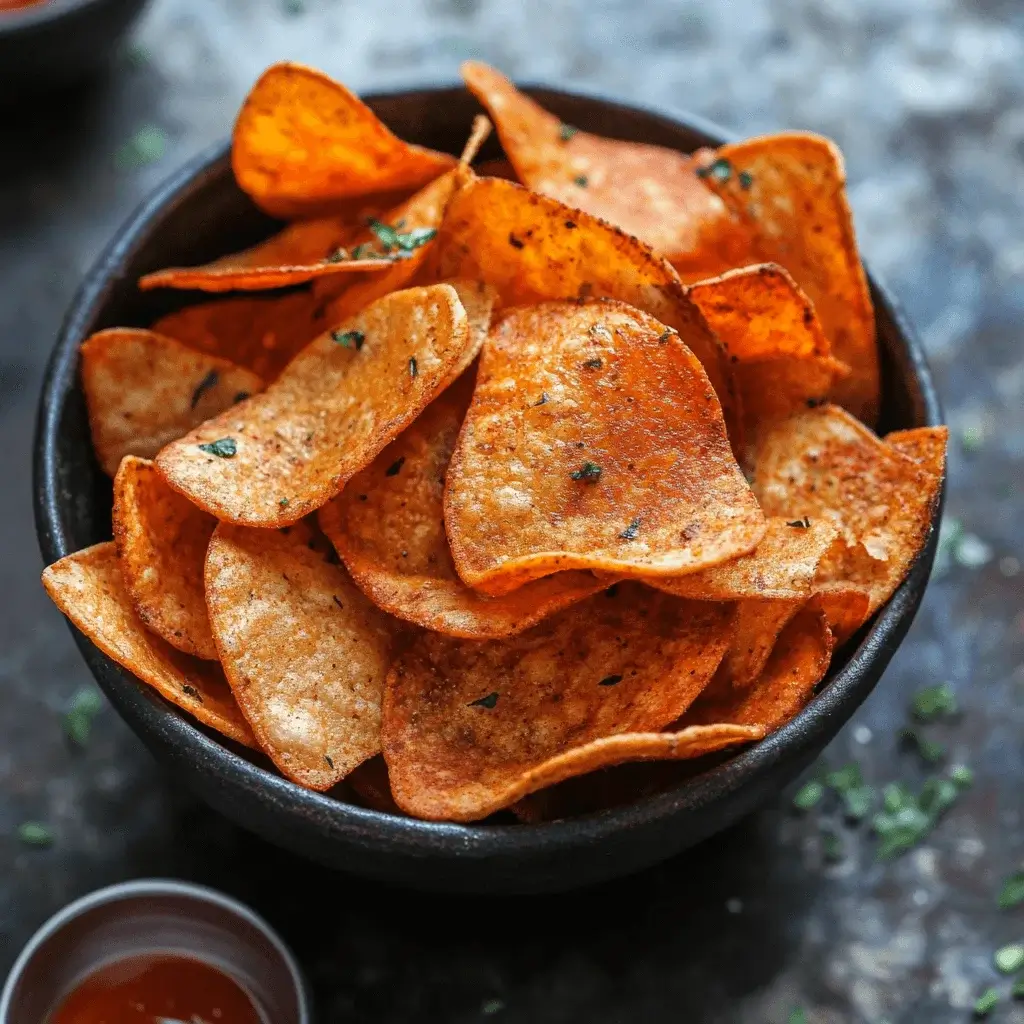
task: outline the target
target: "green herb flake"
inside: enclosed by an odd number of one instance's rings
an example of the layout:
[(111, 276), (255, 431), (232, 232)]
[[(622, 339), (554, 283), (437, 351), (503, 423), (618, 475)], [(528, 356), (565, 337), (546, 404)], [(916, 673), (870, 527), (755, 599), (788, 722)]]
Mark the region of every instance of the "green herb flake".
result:
[(228, 437), (216, 440), (212, 442), (197, 445), (201, 450), (220, 458), (229, 458), (234, 457), (237, 453), (237, 445), (233, 438)]
[(1000, 1000), (999, 992), (994, 988), (989, 988), (977, 999), (973, 1007), (973, 1013), (976, 1018), (983, 1018), (988, 1016), (996, 1007)]
[(500, 695), (496, 692), (492, 692), (471, 702), (466, 706), (475, 707), (482, 707), (489, 710), (494, 708), (498, 701)]
[(125, 52), (125, 56), (130, 66), (134, 68), (142, 68), (150, 62), (152, 55), (150, 50), (144, 45), (137, 43), (132, 43), (127, 48)]
[(841, 768), (831, 772), (826, 777), (825, 782), (831, 788), (840, 793), (862, 786), (863, 780), (860, 767), (857, 762), (851, 762)]
[(845, 853), (843, 843), (841, 837), (836, 833), (830, 830), (824, 829), (821, 834), (821, 846), (822, 856), (824, 860), (830, 863), (835, 863), (842, 860)]
[(73, 743), (83, 747), (89, 742), (93, 720), (102, 707), (102, 698), (98, 690), (91, 686), (86, 686), (78, 689), (73, 696), (63, 719), (64, 732)]
[(729, 161), (724, 158), (718, 158), (707, 167), (699, 168), (696, 173), (698, 177), (703, 179), (712, 178), (722, 183), (726, 182), (730, 179), (732, 172), (732, 167)]
[(365, 334), (357, 330), (352, 330), (343, 332), (336, 330), (332, 330), (331, 333), (332, 340), (343, 347), (348, 348), (355, 348), (358, 352), (362, 348), (365, 341)]
[(635, 517), (625, 529), (619, 534), (619, 538), (625, 540), (634, 540), (638, 536), (641, 523), (640, 517)]
[(585, 461), (578, 470), (573, 471), (570, 475), (572, 480), (579, 481), (583, 481), (589, 483), (595, 483), (600, 479), (602, 471), (599, 465), (591, 461)]
[(979, 426), (973, 425), (963, 429), (960, 437), (961, 447), (964, 452), (968, 454), (972, 454), (980, 450), (984, 441), (984, 431)]
[(670, 328), (668, 328), (659, 336), (658, 341), (659, 344), (664, 344), (668, 342), (671, 337), (678, 334), (677, 330)]
[(480, 1012), (487, 1017), (501, 1012), (505, 1007), (505, 1003), (499, 999), (493, 998), (486, 1001), (482, 1004)]
[(995, 967), (1002, 974), (1013, 974), (1024, 968), (1024, 945), (1017, 943), (1001, 947), (994, 955), (993, 962)]
[(598, 685), (604, 687), (613, 686), (622, 681), (623, 677), (620, 673), (617, 675), (610, 675), (600, 680)]
[(955, 714), (957, 710), (957, 703), (955, 695), (949, 684), (945, 683), (920, 689), (914, 696), (912, 703), (912, 713), (919, 721), (926, 722), (945, 716)]
[(950, 778), (959, 788), (964, 789), (968, 788), (973, 785), (974, 779), (974, 774), (972, 769), (968, 766), (961, 764), (957, 764), (952, 767), (949, 772)]
[(286, 497), (280, 498), (278, 504), (282, 509), (287, 507), (290, 503), (290, 499)]
[(324, 759), (329, 768), (334, 769), (334, 763), (332, 759), (329, 755), (325, 754)]
[(1024, 1000), (1024, 975), (1016, 980), (1011, 990), (1011, 997), (1016, 1000)]
[(891, 859), (905, 852), (913, 847), (932, 830), (933, 820), (914, 803), (901, 809), (894, 814), (880, 813), (875, 815), (872, 823), (874, 831), (880, 840), (877, 856), (882, 860)]
[(413, 357), (411, 357), (408, 362), (408, 368), (410, 377), (415, 379), (418, 375), (418, 369), (417, 360)]
[(937, 764), (945, 758), (945, 748), (939, 743), (923, 736), (916, 730), (909, 728), (904, 728), (900, 734), (901, 741), (916, 751), (923, 761), (929, 764)]
[(194, 410), (205, 393), (215, 387), (219, 379), (219, 373), (215, 370), (210, 370), (194, 389), (190, 403), (190, 408)]
[(47, 847), (52, 845), (54, 841), (54, 835), (52, 829), (44, 823), (32, 821), (28, 821), (19, 825), (17, 829), (17, 838), (26, 845), (41, 847)]
[(918, 801), (921, 810), (935, 821), (956, 802), (959, 792), (955, 784), (949, 779), (936, 777), (926, 780), (922, 788)]
[(1020, 871), (1005, 879), (998, 898), (998, 906), (1002, 909), (1009, 909), (1024, 903), (1024, 871)]
[(326, 256), (325, 262), (330, 263), (338, 263), (347, 261), (352, 258), (348, 250), (343, 247), (339, 247)]
[(369, 228), (375, 234), (385, 254), (394, 254), (400, 258), (405, 254), (410, 253), (433, 239), (438, 232), (433, 228), (417, 228), (407, 232), (401, 232), (395, 227), (390, 226), (378, 220), (371, 218), (369, 222)]
[(883, 791), (883, 806), (886, 813), (895, 814), (905, 807), (912, 806), (915, 802), (914, 794), (901, 782), (887, 784)]
[(871, 811), (875, 801), (875, 790), (870, 786), (864, 785), (843, 791), (842, 796), (845, 816), (852, 821), (858, 822), (864, 819)]
[(753, 177), (751, 173), (747, 171), (741, 171), (738, 175), (738, 181), (742, 190), (749, 191), (753, 184)]
[(795, 809), (802, 811), (809, 811), (819, 804), (825, 793), (825, 788), (820, 782), (813, 780), (803, 785), (794, 796), (792, 802)]
[(123, 170), (136, 169), (157, 162), (164, 156), (167, 138), (163, 129), (153, 125), (141, 127), (115, 154), (115, 163), (118, 168)]
[(388, 467), (385, 472), (386, 476), (391, 477), (396, 476), (400, 471), (405, 461), (405, 456), (400, 456), (397, 460)]
[(577, 128), (569, 124), (562, 122), (559, 127), (559, 133), (560, 139), (564, 142), (570, 141), (578, 132)]
[(808, 1024), (808, 1020), (805, 1010), (799, 1007), (795, 1007), (791, 1012), (788, 1020), (788, 1024)]
[(575, 184), (580, 188), (584, 188), (588, 187), (589, 179), (587, 175), (582, 174), (577, 176), (573, 179)]

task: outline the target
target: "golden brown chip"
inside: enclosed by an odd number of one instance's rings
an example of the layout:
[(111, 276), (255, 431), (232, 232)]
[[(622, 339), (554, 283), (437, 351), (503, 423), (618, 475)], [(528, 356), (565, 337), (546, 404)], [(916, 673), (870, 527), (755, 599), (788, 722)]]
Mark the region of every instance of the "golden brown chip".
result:
[(832, 561), (824, 580), (837, 579), (866, 586), (871, 592), (870, 613), (885, 603), (905, 576), (925, 543), (931, 527), (942, 477), (937, 459), (918, 464), (888, 445), (841, 408), (829, 405), (805, 412), (775, 426), (765, 436), (758, 450), (754, 488), (766, 515), (815, 520), (826, 517), (840, 527), (847, 554)]
[(225, 360), (193, 351), (173, 339), (142, 329), (114, 328), (95, 333), (81, 346), (81, 370), (94, 448), (101, 467), (113, 477), (123, 456), (130, 454), (151, 458), (166, 444), (188, 432), (194, 426), (232, 406), (239, 396), (261, 391), (264, 382), (253, 373)]
[(527, 304), (549, 299), (612, 298), (636, 307), (677, 332), (702, 363), (723, 407), (731, 430), (739, 426), (728, 356), (692, 302), (688, 300), (673, 268), (646, 245), (600, 219), (507, 181), (490, 178), (470, 181), (451, 199), (424, 274), (437, 281), (455, 277), (486, 281), (497, 289), (504, 306)]
[[(429, 819), (476, 820), (511, 804), (528, 793), (604, 765), (642, 759), (693, 756), (695, 737), (673, 742), (650, 735), (678, 717), (698, 695), (717, 667), (730, 636), (730, 606), (685, 601), (632, 584), (620, 584), (614, 596), (597, 595), (514, 638), (476, 643), (425, 632), (395, 664), (388, 678), (383, 710), (382, 745), (395, 801), (408, 813)], [(714, 738), (723, 745), (749, 738), (750, 733), (725, 731)]]
[(769, 598), (737, 601), (730, 644), (717, 674), (722, 686), (728, 685), (738, 688), (747, 687), (760, 677), (782, 631), (806, 602), (806, 598), (773, 599)]
[(559, 573), (527, 585), (504, 597), (489, 598), (465, 585), (456, 574), (444, 528), (443, 495), (447, 466), (473, 392), (473, 374), (467, 374), (440, 396), (366, 468), (351, 479), (342, 493), (319, 511), (320, 526), (333, 543), (356, 583), (378, 606), (396, 616), (441, 633), (475, 639), (510, 636), (532, 626), (549, 615), (607, 586), (588, 572)]
[(363, 259), (349, 249), (352, 239), (365, 222), (346, 215), (293, 223), (267, 240), (241, 252), (231, 254), (199, 266), (166, 268), (143, 276), (138, 283), (142, 290), (164, 287), (219, 292), (238, 290), (264, 290), (295, 285), (320, 277), (363, 272), (380, 272), (391, 266), (391, 260), (382, 253)]
[(516, 89), (512, 82), (488, 65), (470, 60), (462, 65), (462, 78), (493, 119), (503, 147), (520, 181), (533, 190), (600, 217), (649, 244), (674, 262), (696, 252), (705, 257), (709, 234), (717, 243), (732, 221), (723, 203), (697, 176), (693, 157), (671, 149), (592, 135), (565, 124)]
[(652, 578), (647, 582), (666, 592), (693, 599), (726, 601), (759, 598), (791, 599), (809, 595), (821, 560), (839, 533), (834, 525), (824, 519), (806, 525), (803, 520), (772, 518), (767, 521), (767, 530), (757, 547), (749, 553), (708, 569), (678, 577)]
[(674, 575), (705, 568), (753, 550), (765, 531), (764, 519), (733, 457), (718, 402), (698, 361), (676, 336), (651, 317), (618, 301), (592, 300), (581, 302), (552, 302), (510, 310), (492, 329), (481, 358), (476, 390), (449, 466), (445, 492), (445, 521), (456, 567), (463, 581), (494, 596), (506, 593), (527, 581), (565, 569), (595, 569), (638, 576)]
[(456, 165), (453, 157), (404, 142), (393, 135), (364, 103), (341, 84), (315, 69), (286, 62), (268, 68), (251, 90), (240, 111), (233, 133), (232, 164), (237, 183), (264, 210), (279, 217), (299, 217), (320, 214), (342, 199), (421, 186)]
[(219, 659), (209, 624), (203, 585), (203, 567), (209, 542), (218, 521), (167, 486), (151, 461), (127, 455), (121, 462), (114, 481), (113, 530), (126, 588), (141, 622), (181, 651), (210, 660)]
[(795, 615), (781, 632), (759, 678), (750, 687), (739, 689), (732, 685), (726, 676), (719, 674), (677, 724), (681, 727), (700, 725), (710, 726), (724, 724), (760, 726), (768, 733), (774, 732), (798, 713), (811, 697), (815, 687), (827, 673), (833, 647), (833, 639), (822, 611), (811, 603)]
[(330, 326), (326, 319), (326, 303), (305, 291), (270, 297), (240, 296), (200, 303), (164, 316), (153, 324), (152, 331), (172, 338), (193, 349), (229, 360), (258, 374), (266, 381), (272, 381), (302, 348)]
[(861, 264), (845, 189), (845, 172), (840, 152), (831, 141), (813, 134), (792, 132), (755, 138), (698, 154), (706, 183), (719, 194), (749, 233), (750, 262), (774, 262), (784, 267), (811, 300), (832, 347), (831, 355), (849, 366), (852, 374), (837, 385), (833, 399), (867, 422), (874, 422), (879, 403), (879, 366), (873, 310), (865, 274)]
[(835, 641), (836, 649), (844, 645), (869, 618), (871, 598), (870, 591), (862, 585), (840, 581), (817, 583), (813, 600), (822, 611)]
[(339, 567), (323, 558), (306, 523), (280, 531), (254, 530), (221, 523), (210, 544), (204, 575), (212, 628), (231, 689), (263, 749), (286, 777), (311, 789), (326, 791), (380, 749), (380, 708), (382, 687), (395, 650), (399, 624), (372, 605)]
[(948, 427), (944, 426), (907, 429), (890, 433), (883, 439), (888, 446), (914, 462), (933, 479), (937, 478), (941, 479), (945, 474), (948, 437)]
[(185, 655), (145, 628), (137, 616), (125, 588), (114, 542), (104, 542), (65, 557), (47, 568), (42, 575), (43, 584), (54, 603), (89, 640), (105, 654), (203, 724), (240, 743), (255, 747), (255, 738), (236, 704), (219, 665)]
[(264, 393), (239, 404), (160, 451), (156, 465), (169, 484), (219, 519), (246, 525), (269, 527), (291, 524), (329, 500), (455, 378), (476, 341), (469, 330), (465, 311), (453, 287), (442, 285), (392, 293), (306, 347)]

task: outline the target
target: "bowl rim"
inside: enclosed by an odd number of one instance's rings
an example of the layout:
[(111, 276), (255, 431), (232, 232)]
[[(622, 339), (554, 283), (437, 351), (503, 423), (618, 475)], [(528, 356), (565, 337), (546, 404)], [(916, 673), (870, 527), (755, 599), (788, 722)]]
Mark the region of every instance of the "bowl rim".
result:
[[(533, 824), (486, 825), (430, 821), (378, 812), (306, 789), (254, 763), (209, 736), (105, 655), (67, 622), (87, 664), (112, 702), (120, 709), (130, 706), (131, 719), (142, 713), (144, 703), (156, 710), (157, 724), (147, 728), (198, 764), (215, 760), (230, 786), (246, 788), (258, 780), (268, 804), (290, 807), (290, 813), (329, 827), (333, 841), (346, 837), (364, 848), (415, 857), (441, 852), (466, 860), (565, 850), (694, 811), (738, 792), (792, 757), (810, 753), (835, 715), (845, 722), (876, 685), (867, 669), (876, 658), (891, 656), (908, 628), (932, 568), (945, 494), (944, 477), (928, 539), (907, 577), (845, 656), (845, 664), (829, 673), (827, 685), (791, 720), (774, 733), (697, 776), (663, 792), (616, 807), (571, 818)], [(151, 222), (185, 199), (192, 190), (230, 169), (230, 140), (220, 141), (197, 154), (163, 181), (117, 230), (76, 291), (50, 356), (39, 400), (33, 459), (34, 512), (41, 551), (47, 565), (71, 552), (61, 522), (56, 452), (62, 410), (68, 394), (78, 387), (78, 362), (68, 356), (118, 283), (118, 271), (150, 235)], [(942, 425), (942, 409), (920, 339), (895, 300), (865, 264), (877, 321), (883, 312), (893, 324), (903, 348), (907, 369), (920, 391), (923, 426)], [(716, 147), (736, 137), (702, 117), (624, 102), (593, 90), (556, 88), (539, 82), (519, 86), (535, 96), (590, 101), (689, 130)], [(441, 84), (368, 93), (362, 98), (370, 104), (466, 91), (462, 85)], [(112, 670), (118, 685), (105, 686), (101, 670)]]
[[(41, 26), (54, 24), (75, 13), (85, 11), (89, 8), (105, 6), (110, 4), (113, 0), (42, 0), (27, 7), (14, 9), (7, 12), (0, 12), (0, 35), (16, 36), (23, 31), (28, 32)], [(146, 0), (139, 0), (140, 5)]]

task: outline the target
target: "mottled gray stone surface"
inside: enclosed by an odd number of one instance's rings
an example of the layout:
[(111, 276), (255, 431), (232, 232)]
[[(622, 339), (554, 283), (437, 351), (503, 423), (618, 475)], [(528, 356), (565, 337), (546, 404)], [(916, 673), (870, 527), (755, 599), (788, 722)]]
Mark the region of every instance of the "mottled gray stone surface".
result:
[[(307, 0), (300, 14), (278, 0), (156, 0), (134, 36), (149, 59), (122, 60), (109, 81), (0, 120), (0, 449), (0, 973), (37, 923), (67, 900), (102, 883), (137, 875), (170, 874), (205, 880), (249, 899), (285, 931), (311, 973), (325, 1021), (391, 1022), (675, 1022), (779, 1024), (799, 1005), (813, 1024), (950, 1024), (966, 1020), (976, 994), (999, 981), (990, 963), (993, 948), (1024, 936), (1024, 911), (995, 910), (998, 882), (1024, 859), (1024, 585), (1022, 535), (1024, 428), (1024, 189), (1024, 8), (1015, 0), (647, 0)], [(819, 828), (831, 811), (798, 817), (785, 798), (689, 855), (633, 879), (566, 897), (501, 901), (412, 896), (311, 868), (250, 838), (198, 805), (160, 770), (108, 708), (101, 713), (91, 746), (72, 750), (61, 736), (60, 715), (68, 697), (88, 678), (62, 621), (41, 593), (30, 511), (29, 456), (34, 408), (43, 365), (64, 308), (81, 276), (126, 213), (172, 168), (226, 132), (245, 90), (265, 64), (282, 56), (317, 63), (360, 90), (454, 79), (463, 57), (485, 58), (517, 76), (590, 87), (672, 110), (691, 109), (745, 133), (798, 126), (830, 133), (845, 150), (862, 245), (877, 271), (893, 286), (924, 336), (954, 430), (948, 511), (970, 535), (928, 593), (915, 627), (877, 691), (827, 753), (833, 766), (856, 756), (873, 784), (922, 773), (896, 740), (910, 695), (921, 685), (948, 679), (965, 709), (960, 719), (931, 731), (978, 774), (975, 785), (921, 848), (894, 863), (878, 864), (869, 831), (838, 825), (845, 851), (838, 864), (823, 863)], [(169, 139), (163, 160), (133, 172), (114, 168), (116, 150), (144, 124), (162, 127)], [(13, 831), (26, 818), (52, 823), (57, 843), (46, 851), (21, 846)], [(1021, 1024), (1024, 1005), (1004, 1002), (991, 1019)]]

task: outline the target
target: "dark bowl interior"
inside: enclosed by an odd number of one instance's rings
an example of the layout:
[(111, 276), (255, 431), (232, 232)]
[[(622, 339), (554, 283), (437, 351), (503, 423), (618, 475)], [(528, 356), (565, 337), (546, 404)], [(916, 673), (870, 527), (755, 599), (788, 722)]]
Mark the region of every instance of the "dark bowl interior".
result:
[(115, 51), (127, 29), (149, 0), (44, 0), (44, 2), (19, 10), (0, 13), (0, 86), (5, 91), (0, 97), (0, 104), (29, 92), (46, 92), (63, 87), (101, 69)]
[[(160, 760), (207, 802), (237, 822), (276, 843), (327, 865), (423, 888), (497, 892), (554, 890), (582, 885), (640, 869), (703, 840), (764, 803), (815, 758), (874, 687), (910, 625), (925, 588), (935, 552), (937, 532), (934, 528), (924, 551), (896, 595), (836, 661), (819, 695), (789, 724), (764, 741), (665, 791), (610, 810), (540, 825), (454, 825), (399, 818), (354, 806), (298, 787), (212, 738), (73, 631), (88, 665), (116, 708)], [(35, 452), (35, 505), (41, 550), (47, 563), (110, 536), (110, 483), (94, 461), (78, 374), (78, 346), (93, 331), (115, 325), (147, 325), (157, 316), (200, 296), (165, 291), (141, 293), (134, 284), (141, 274), (164, 266), (202, 262), (265, 237), (276, 223), (257, 211), (232, 180), (226, 147), (222, 146), (187, 165), (134, 215), (86, 279), (72, 305), (54, 351), (42, 392)], [(940, 423), (941, 411), (919, 341), (886, 293), (872, 281), (884, 380), (882, 430)], [(694, 119), (679, 120), (598, 98), (534, 88), (536, 99), (568, 122), (606, 135), (690, 150), (724, 141), (723, 133)], [(368, 101), (390, 127), (407, 140), (458, 153), (478, 105), (461, 87), (371, 97)]]

